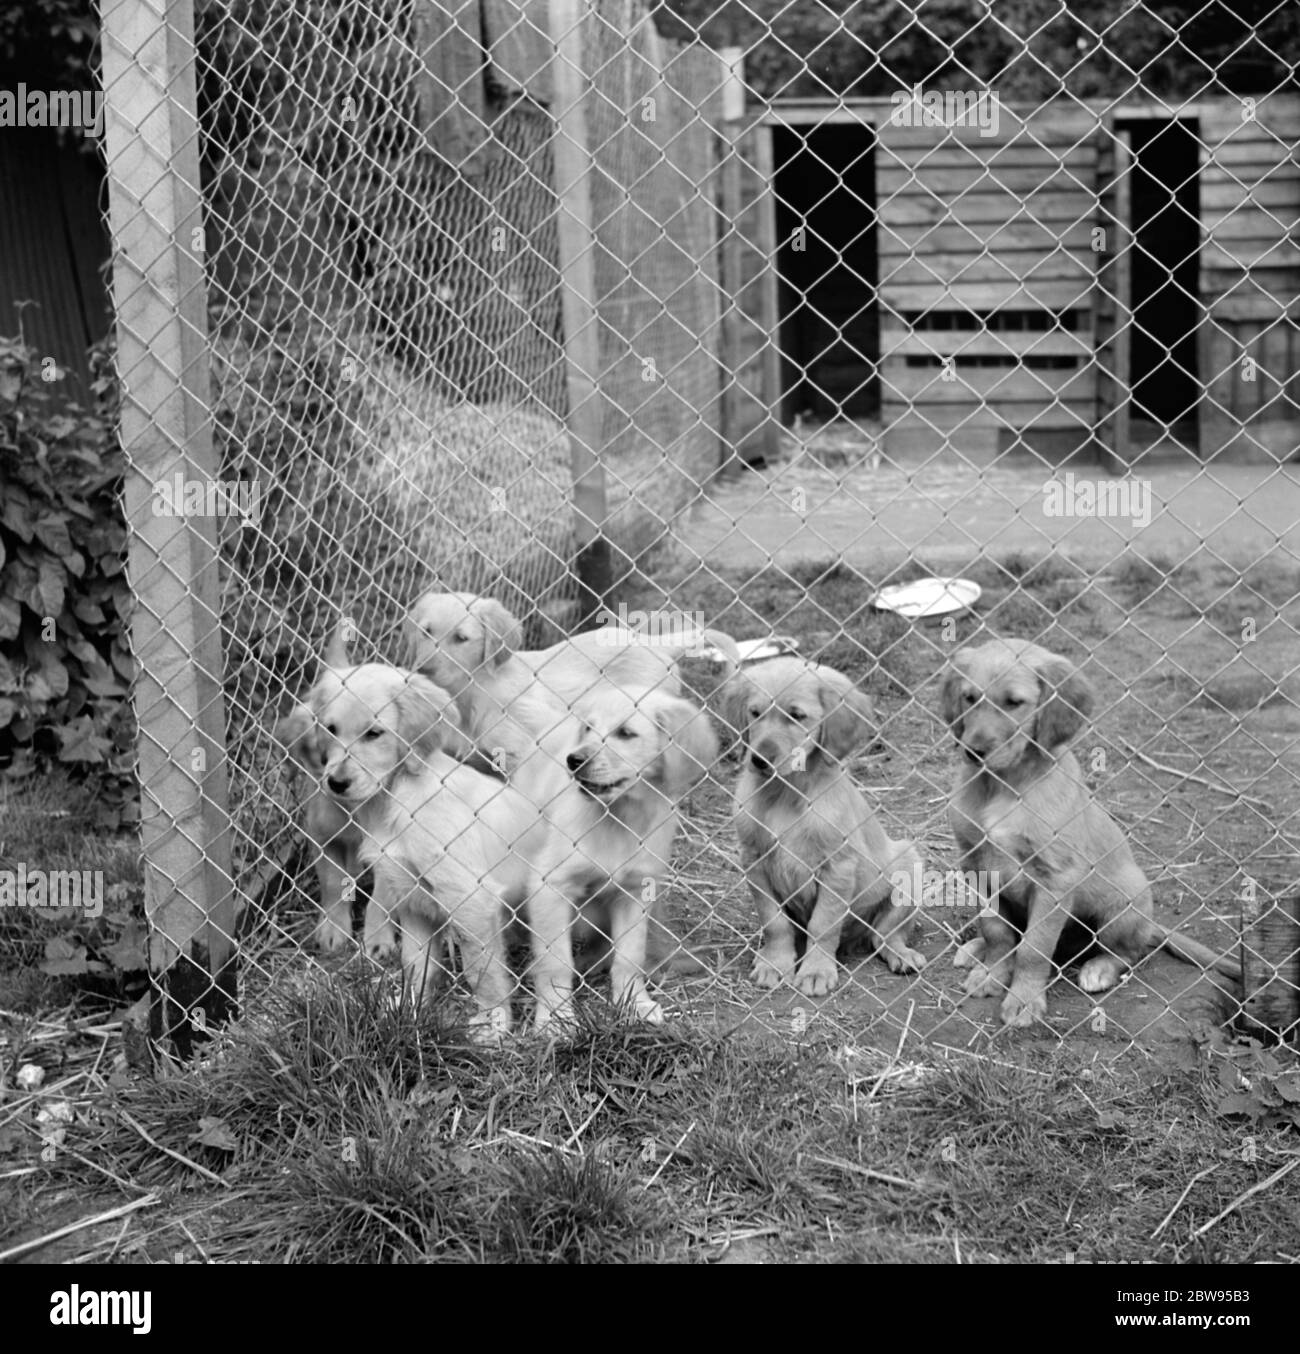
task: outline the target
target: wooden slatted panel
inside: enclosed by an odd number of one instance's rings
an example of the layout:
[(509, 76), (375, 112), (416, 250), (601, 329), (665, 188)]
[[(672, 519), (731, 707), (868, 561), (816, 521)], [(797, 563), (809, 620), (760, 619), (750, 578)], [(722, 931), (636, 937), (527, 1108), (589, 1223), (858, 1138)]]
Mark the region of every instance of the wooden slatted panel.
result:
[(1217, 100), (1202, 107), (1200, 129), (1202, 146), (1201, 203), (1204, 237), (1200, 261), (1200, 288), (1207, 315), (1199, 336), (1198, 358), (1207, 396), (1201, 402), (1200, 431), (1201, 454), (1241, 460), (1287, 459), (1300, 449), (1300, 219), (1300, 171), (1295, 148), (1300, 139), (1300, 97), (1278, 96), (1257, 101), (1254, 119), (1245, 118), (1239, 100)]
[(549, 106), (552, 100), (550, 66), (553, 49), (549, 33), (548, 0), (480, 0), (484, 44), (488, 54), (488, 79), (499, 95), (506, 97), (521, 91), (543, 106)]
[[(887, 447), (914, 441), (918, 427), (1088, 429), (1096, 413), (1096, 383), (1092, 310), (1097, 261), (1091, 234), (1097, 219), (1096, 181), (1099, 122), (1097, 113), (1071, 105), (1049, 106), (1022, 118), (1003, 105), (994, 136), (973, 128), (897, 127), (882, 115), (877, 156), (882, 366), (882, 411)], [(978, 316), (975, 328), (918, 325), (917, 315), (930, 310)], [(1036, 312), (1038, 327), (1004, 329), (991, 312)], [(1043, 312), (1071, 312), (1072, 328), (1042, 317)], [(924, 363), (924, 356), (952, 359), (947, 380), (942, 365)]]
[(779, 447), (778, 375), (776, 367), (779, 318), (777, 310), (775, 212), (772, 188), (774, 176), (772, 128), (759, 124), (746, 129), (730, 123), (723, 144), (720, 175), (721, 215), (723, 373), (726, 383), (722, 398), (724, 443), (727, 451), (749, 461), (774, 457)]

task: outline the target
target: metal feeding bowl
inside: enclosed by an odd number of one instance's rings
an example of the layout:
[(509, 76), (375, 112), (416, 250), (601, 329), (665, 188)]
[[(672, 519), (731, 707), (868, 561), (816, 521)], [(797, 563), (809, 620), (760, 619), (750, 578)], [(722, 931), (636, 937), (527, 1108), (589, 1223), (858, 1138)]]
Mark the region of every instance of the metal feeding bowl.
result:
[(967, 609), (981, 596), (981, 588), (974, 581), (959, 578), (928, 577), (882, 588), (874, 595), (873, 604), (877, 609), (892, 611), (908, 619), (927, 619)]

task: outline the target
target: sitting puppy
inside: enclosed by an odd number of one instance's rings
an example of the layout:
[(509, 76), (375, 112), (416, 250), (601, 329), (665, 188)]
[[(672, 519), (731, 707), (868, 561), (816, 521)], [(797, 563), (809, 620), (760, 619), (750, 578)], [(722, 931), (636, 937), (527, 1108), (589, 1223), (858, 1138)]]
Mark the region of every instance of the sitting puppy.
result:
[(426, 992), (428, 968), (439, 969), (439, 933), (449, 927), (461, 950), (466, 976), (479, 1008), (479, 1018), (497, 1031), (509, 1029), (513, 983), (505, 958), (506, 905), (522, 903), (530, 891), (534, 857), (541, 857), (550, 827), (533, 802), (500, 781), (484, 775), (447, 755), (442, 746), (462, 743), (450, 696), (424, 677), (380, 664), (326, 670), (292, 718), (315, 727), (321, 767), (321, 791), (360, 832), (359, 860), (374, 868), (375, 886), (371, 907), (375, 930), (399, 926), (404, 973), (417, 997)]
[(1105, 991), (1151, 950), (1163, 945), (1182, 960), (1239, 978), (1239, 966), (1153, 920), (1151, 889), (1119, 828), (1088, 790), (1078, 761), (1067, 746), (1095, 707), (1094, 691), (1068, 660), (1020, 639), (996, 640), (957, 652), (942, 686), (942, 710), (961, 752), (950, 810), (950, 822), (966, 868), (997, 882), (987, 901), (998, 913), (981, 917), (979, 939), (963, 949), (958, 964), (975, 964), (964, 985), (968, 996), (1004, 994), (1000, 1015), (1004, 1024), (1023, 1028), (1046, 1015), (1046, 991), (1061, 936), (1071, 921), (1080, 923), (1098, 951), (1080, 969), (1079, 986), (1086, 992)]
[[(831, 992), (841, 980), (836, 956), (846, 923), (862, 926), (892, 972), (917, 972), (926, 959), (906, 943), (915, 913), (913, 893), (922, 862), (912, 842), (890, 840), (841, 761), (868, 739), (872, 729), (870, 700), (839, 672), (795, 658), (778, 658), (758, 664), (733, 678), (724, 691), (726, 718), (743, 739), (743, 765), (735, 796), (735, 822), (748, 884), (762, 923), (763, 941), (751, 975), (758, 987), (773, 988), (792, 979), (798, 991), (817, 998)], [(796, 960), (796, 926), (806, 933), (803, 960)]]
[(522, 765), (515, 779), (530, 799), (546, 802), (554, 829), (541, 870), (542, 885), (529, 906), (538, 1027), (567, 1012), (574, 988), (573, 941), (595, 936), (611, 948), (611, 998), (647, 1022), (661, 1023), (663, 1010), (647, 991), (646, 979), (673, 938), (661, 918), (661, 905), (683, 798), (717, 758), (717, 739), (707, 718), (695, 705), (657, 690), (629, 690), (603, 685), (575, 702), (576, 738), (555, 740), (562, 749), (568, 784), (557, 793), (546, 766)]

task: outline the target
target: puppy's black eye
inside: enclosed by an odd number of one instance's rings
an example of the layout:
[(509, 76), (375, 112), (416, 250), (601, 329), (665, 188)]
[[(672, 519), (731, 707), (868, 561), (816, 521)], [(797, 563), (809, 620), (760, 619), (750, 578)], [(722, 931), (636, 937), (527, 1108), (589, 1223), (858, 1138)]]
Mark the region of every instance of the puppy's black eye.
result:
[(462, 632), (456, 632), (452, 637), (455, 643), (464, 643), (468, 641), (469, 637), (468, 635)]
[(801, 709), (792, 709), (790, 712), (791, 717), (797, 721), (804, 722), (809, 718), (808, 712)]
[(326, 731), (332, 736), (336, 736), (338, 731), (337, 725), (333, 723), (326, 724)]
[(379, 727), (371, 727), (364, 733), (363, 737), (364, 741), (373, 741), (382, 737), (384, 730)]
[(976, 698), (975, 693), (967, 692), (964, 693), (962, 698), (965, 704), (970, 705), (975, 703)]
[(1007, 708), (1016, 708), (1025, 704), (1024, 698), (1017, 696), (1007, 696), (1004, 702)]
[(756, 705), (751, 705), (748, 710), (748, 715), (752, 718), (758, 718), (762, 712), (760, 707)]
[(616, 736), (620, 739), (626, 740), (634, 738), (636, 735), (634, 730), (627, 726), (622, 726), (616, 730)]

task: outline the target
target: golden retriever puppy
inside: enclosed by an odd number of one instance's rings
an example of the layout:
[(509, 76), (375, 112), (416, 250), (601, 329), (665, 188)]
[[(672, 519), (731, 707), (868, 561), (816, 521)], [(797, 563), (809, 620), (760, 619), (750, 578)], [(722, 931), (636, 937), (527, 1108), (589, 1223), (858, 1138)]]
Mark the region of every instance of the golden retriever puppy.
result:
[(399, 927), (403, 968), (417, 997), (426, 992), (428, 968), (438, 969), (440, 933), (449, 927), (461, 951), (466, 976), (479, 1008), (479, 1018), (496, 1030), (509, 1029), (513, 982), (504, 955), (509, 903), (523, 903), (533, 876), (530, 858), (541, 853), (550, 828), (533, 802), (505, 784), (456, 761), (442, 749), (461, 740), (451, 697), (423, 676), (379, 664), (326, 670), (296, 714), (317, 728), (322, 792), (361, 832), (360, 861), (374, 867), (373, 928)]
[(523, 638), (522, 626), (498, 600), (463, 593), (449, 594), (430, 593), (421, 597), (409, 612), (406, 627), (412, 665), (456, 697), (466, 730), (476, 737), (497, 711), (507, 710), (525, 692), (551, 698), (566, 709), (604, 679), (628, 687), (660, 689), (675, 696), (681, 690), (674, 666), (681, 652), (665, 646), (620, 643), (615, 632), (595, 631), (576, 636), (544, 650), (524, 651), (519, 648)]
[[(321, 915), (313, 931), (312, 944), (326, 952), (333, 952), (352, 943), (352, 909), (363, 867), (359, 858), (361, 833), (346, 810), (324, 792), (321, 782), (323, 760), (316, 727), (305, 707), (299, 706), (276, 725), (275, 736), (305, 773), (309, 787), (302, 806), (303, 831), (315, 851), (314, 863), (320, 891)], [(347, 626), (339, 625), (322, 655), (321, 675), (328, 670), (345, 668), (350, 664), (346, 642)], [(367, 936), (367, 950), (375, 957), (382, 957), (396, 945), (391, 929), (380, 928)]]
[(1151, 889), (1122, 832), (1090, 792), (1069, 743), (1095, 708), (1095, 692), (1070, 661), (1022, 639), (998, 639), (957, 652), (942, 685), (942, 712), (958, 743), (960, 755), (949, 819), (966, 868), (985, 881), (986, 901), (998, 911), (980, 918), (980, 937), (960, 954), (958, 964), (974, 964), (964, 986), (968, 996), (1004, 995), (1000, 1014), (1004, 1024), (1023, 1028), (1046, 1015), (1046, 992), (1061, 939), (1070, 922), (1079, 923), (1096, 952), (1081, 966), (1078, 985), (1087, 993), (1110, 989), (1127, 970), (1161, 944), (1182, 960), (1238, 977), (1239, 966), (1153, 920)]
[(411, 664), (454, 695), (462, 716), (462, 725), (486, 756), (508, 773), (544, 733), (556, 725), (577, 699), (604, 681), (629, 689), (656, 689), (671, 696), (681, 694), (677, 663), (699, 645), (710, 644), (722, 651), (728, 664), (738, 667), (739, 653), (730, 635), (697, 627), (680, 633), (653, 614), (650, 635), (616, 625), (579, 634), (545, 650), (521, 651), (522, 626), (497, 600), (468, 594), (429, 593), (418, 600), (408, 615), (406, 629)]
[(627, 690), (604, 684), (575, 702), (576, 736), (563, 745), (567, 784), (557, 794), (548, 768), (525, 764), (516, 778), (532, 800), (549, 799), (547, 811), (555, 830), (540, 871), (542, 883), (528, 910), (532, 932), (534, 985), (539, 1029), (568, 1011), (574, 990), (573, 942), (595, 936), (610, 945), (611, 999), (649, 1023), (662, 1023), (664, 1011), (647, 990), (647, 976), (656, 963), (654, 934), (671, 939), (658, 914), (678, 826), (680, 802), (717, 758), (717, 739), (707, 718), (694, 704), (654, 689)]
[[(842, 761), (869, 738), (873, 727), (870, 699), (840, 673), (795, 657), (783, 657), (760, 663), (733, 678), (724, 691), (726, 718), (743, 740), (742, 769), (735, 796), (735, 821), (746, 879), (762, 924), (762, 943), (750, 976), (760, 988), (774, 988), (789, 981), (806, 996), (821, 997), (835, 989), (841, 978), (836, 956), (846, 927), (863, 930), (891, 971), (909, 973), (925, 967), (925, 957), (906, 943), (915, 915), (914, 880), (919, 877), (921, 860), (912, 842), (890, 840)], [(805, 942), (802, 958), (797, 955), (797, 935), (802, 932)]]

